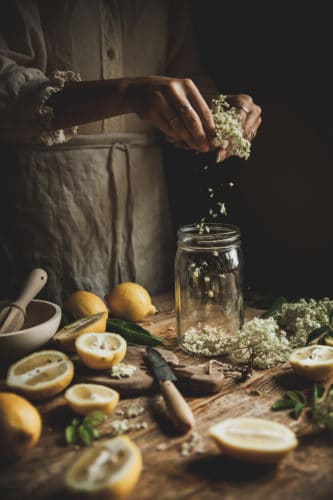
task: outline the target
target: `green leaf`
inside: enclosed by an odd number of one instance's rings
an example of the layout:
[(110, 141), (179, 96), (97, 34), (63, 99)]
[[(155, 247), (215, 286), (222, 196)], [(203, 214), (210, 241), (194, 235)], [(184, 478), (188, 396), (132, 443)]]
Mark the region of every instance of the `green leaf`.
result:
[[(322, 326), (317, 328), (310, 332), (307, 338), (306, 345), (308, 345), (313, 342), (314, 343), (319, 343), (324, 340), (324, 337), (331, 331), (329, 327), (325, 326)], [(316, 341), (316, 342), (313, 341), (317, 340)]]
[(120, 334), (128, 343), (144, 345), (149, 345), (154, 346), (163, 344), (163, 338), (154, 336), (147, 330), (133, 322), (127, 321), (122, 320), (114, 318), (109, 318), (107, 321), (107, 327), (108, 331)]
[(313, 395), (314, 405), (316, 404), (318, 400), (322, 397), (324, 392), (324, 388), (322, 387), (317, 386), (317, 384), (314, 384), (313, 391)]
[(107, 417), (103, 412), (99, 411), (93, 411), (84, 417), (83, 424), (84, 425), (88, 426), (93, 427), (100, 424), (105, 421)]
[(292, 409), (294, 408), (296, 403), (293, 400), (289, 399), (281, 399), (283, 400), (279, 400), (275, 401), (271, 407), (272, 410), (277, 411), (287, 409)]
[(91, 429), (87, 426), (83, 424), (81, 424), (78, 429), (78, 433), (81, 440), (85, 445), (87, 445), (91, 444), (93, 438), (92, 433), (92, 429)]
[(81, 422), (80, 421), (78, 418), (74, 418), (72, 421), (72, 425), (76, 427), (79, 425), (80, 425)]
[(300, 392), (295, 390), (290, 390), (292, 391), (287, 391), (286, 395), (286, 398), (290, 399), (297, 403), (299, 402), (303, 404), (305, 403), (305, 399), (304, 395)]
[(99, 439), (101, 436), (100, 430), (99, 432), (98, 430), (94, 428), (93, 430), (92, 428), (92, 434), (94, 439)]
[(287, 302), (287, 299), (286, 298), (281, 296), (281, 297), (276, 298), (269, 309), (262, 315), (262, 318), (268, 318), (275, 315), (276, 314), (281, 311), (282, 305)]
[(78, 434), (76, 426), (70, 425), (66, 427), (65, 432), (65, 438), (68, 445), (75, 443), (77, 440)]
[(299, 402), (297, 403), (296, 404), (293, 413), (293, 417), (296, 419), (298, 419), (305, 405), (304, 404), (304, 403)]

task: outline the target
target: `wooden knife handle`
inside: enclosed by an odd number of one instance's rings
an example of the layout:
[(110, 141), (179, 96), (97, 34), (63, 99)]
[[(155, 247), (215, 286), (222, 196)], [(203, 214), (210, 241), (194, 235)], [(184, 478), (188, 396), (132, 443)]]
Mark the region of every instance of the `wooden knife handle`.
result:
[(172, 381), (161, 381), (160, 383), (161, 391), (163, 396), (171, 419), (176, 428), (181, 432), (186, 432), (193, 428), (195, 420), (192, 411), (182, 395)]
[(29, 274), (17, 300), (13, 303), (19, 308), (25, 310), (26, 306), (31, 302), (45, 285), (47, 281), (47, 275), (46, 271), (40, 268), (36, 268)]

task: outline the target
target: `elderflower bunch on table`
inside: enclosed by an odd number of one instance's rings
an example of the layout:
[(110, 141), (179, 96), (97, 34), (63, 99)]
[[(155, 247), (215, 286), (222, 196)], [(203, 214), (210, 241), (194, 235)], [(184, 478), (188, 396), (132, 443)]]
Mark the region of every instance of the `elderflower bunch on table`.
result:
[(274, 315), (274, 317), (280, 327), (281, 328), (285, 329), (290, 339), (291, 344), (295, 347), (299, 347), (304, 346), (310, 333), (317, 328), (330, 325), (331, 321), (331, 316), (333, 312), (333, 301), (328, 298), (325, 298), (317, 301), (314, 299), (307, 300), (303, 298), (296, 302), (286, 302), (281, 306), (281, 310)]
[(236, 108), (230, 106), (226, 99), (226, 96), (221, 94), (216, 98), (212, 100), (211, 111), (214, 119), (216, 136), (213, 141), (215, 147), (219, 148), (220, 147), (226, 149), (231, 156), (237, 156), (246, 159), (250, 156), (251, 142), (243, 137), (243, 131), (239, 115)]
[(255, 318), (245, 323), (240, 331), (235, 336), (225, 338), (224, 342), (226, 351), (237, 364), (244, 368), (243, 376), (248, 376), (256, 369), (268, 369), (286, 361), (291, 350), (291, 346), (284, 332), (280, 330), (278, 325), (274, 318), (263, 319), (255, 317)]

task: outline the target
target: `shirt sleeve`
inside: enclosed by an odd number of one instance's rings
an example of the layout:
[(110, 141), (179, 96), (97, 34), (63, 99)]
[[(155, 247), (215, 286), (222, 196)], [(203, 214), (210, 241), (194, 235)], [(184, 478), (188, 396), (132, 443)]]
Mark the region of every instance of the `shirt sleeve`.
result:
[(167, 60), (167, 76), (182, 78), (191, 78), (196, 84), (208, 103), (210, 104), (212, 98), (216, 96), (218, 92), (215, 84), (213, 80), (207, 73), (202, 63), (195, 32), (191, 2), (187, 0), (175, 0), (175, 2), (170, 4), (169, 17), (169, 38)]
[(58, 71), (49, 76), (45, 74), (47, 63), (47, 53), (39, 13), (37, 1), (8, 1), (4, 2), (1, 14), (0, 35), (0, 142), (7, 144), (40, 144), (51, 145), (64, 142), (77, 133), (77, 127), (52, 131), (53, 110), (47, 103), (50, 96), (63, 88), (66, 81), (80, 81), (79, 75), (69, 71)]

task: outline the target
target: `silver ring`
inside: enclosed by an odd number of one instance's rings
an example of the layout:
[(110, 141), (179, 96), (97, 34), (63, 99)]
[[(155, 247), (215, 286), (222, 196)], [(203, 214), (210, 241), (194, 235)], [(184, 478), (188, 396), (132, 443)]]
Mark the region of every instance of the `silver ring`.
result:
[(193, 108), (189, 105), (188, 105), (178, 108), (179, 112), (184, 113), (188, 112), (186, 111), (191, 111), (192, 109)]
[(243, 110), (247, 116), (250, 112), (250, 110), (244, 105), (238, 105), (237, 108)]

